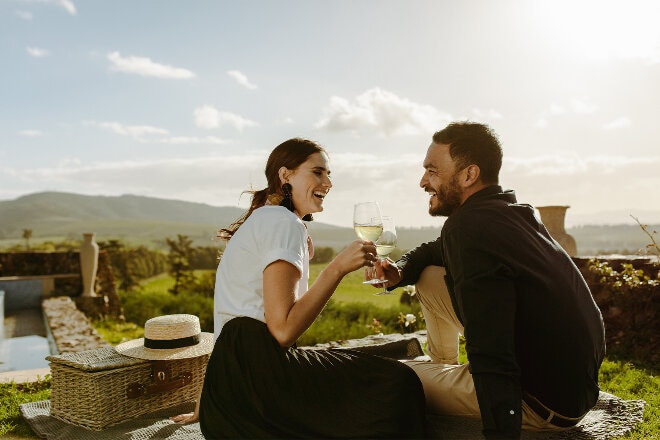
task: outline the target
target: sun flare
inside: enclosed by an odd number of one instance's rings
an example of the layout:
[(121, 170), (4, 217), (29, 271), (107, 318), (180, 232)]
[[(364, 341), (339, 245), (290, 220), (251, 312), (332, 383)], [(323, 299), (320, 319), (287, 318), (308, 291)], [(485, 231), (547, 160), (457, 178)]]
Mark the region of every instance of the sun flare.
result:
[(600, 60), (615, 58), (640, 58), (652, 63), (660, 62), (660, 27), (657, 22), (660, 12), (660, 2), (653, 0), (633, 0), (624, 2), (609, 0), (556, 0), (549, 2), (542, 1), (534, 2), (533, 13), (535, 23), (557, 49), (575, 55)]

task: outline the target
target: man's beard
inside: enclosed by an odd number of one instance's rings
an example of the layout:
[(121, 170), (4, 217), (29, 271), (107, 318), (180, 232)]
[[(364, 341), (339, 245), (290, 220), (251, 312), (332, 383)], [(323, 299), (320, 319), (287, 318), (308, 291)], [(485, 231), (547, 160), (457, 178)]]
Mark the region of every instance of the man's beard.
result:
[(442, 187), (437, 191), (435, 196), (437, 204), (429, 206), (429, 214), (432, 216), (449, 216), (460, 207), (462, 194), (457, 182), (456, 176), (453, 176), (451, 180), (447, 185)]

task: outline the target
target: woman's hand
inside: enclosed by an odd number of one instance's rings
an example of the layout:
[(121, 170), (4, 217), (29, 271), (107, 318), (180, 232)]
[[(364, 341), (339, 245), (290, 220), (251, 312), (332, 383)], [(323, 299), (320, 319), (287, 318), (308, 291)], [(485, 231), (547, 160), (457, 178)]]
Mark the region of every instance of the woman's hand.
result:
[(330, 264), (344, 276), (345, 275), (351, 272), (366, 266), (373, 267), (377, 259), (375, 243), (359, 239), (352, 242), (334, 258)]
[(194, 423), (199, 421), (199, 417), (197, 413), (196, 412), (192, 412), (190, 413), (182, 414), (175, 416), (169, 417), (171, 418), (169, 419), (178, 424), (187, 424)]
[(196, 403), (194, 412), (182, 414), (170, 417), (170, 420), (178, 424), (188, 424), (198, 422), (199, 420), (200, 403), (202, 390), (200, 389), (198, 397)]

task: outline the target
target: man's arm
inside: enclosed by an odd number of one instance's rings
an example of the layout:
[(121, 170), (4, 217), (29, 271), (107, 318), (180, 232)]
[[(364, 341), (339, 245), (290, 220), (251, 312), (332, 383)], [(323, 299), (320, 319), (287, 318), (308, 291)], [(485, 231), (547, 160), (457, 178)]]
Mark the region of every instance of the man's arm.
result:
[(403, 255), (395, 264), (399, 268), (402, 278), (396, 285), (387, 287), (389, 291), (399, 287), (415, 284), (424, 269), (429, 265), (445, 266), (440, 241), (440, 236), (436, 240), (424, 243)]
[(448, 267), (453, 279), (458, 314), (463, 321), (466, 341), (466, 349), (480, 409), (485, 436), (489, 439), (519, 439), (522, 417), (522, 398), (519, 367), (516, 361), (515, 346), (516, 292), (512, 272), (503, 261), (499, 260), (484, 242), (483, 236), (479, 234), (471, 235), (457, 228), (446, 236), (448, 253), (447, 257)]

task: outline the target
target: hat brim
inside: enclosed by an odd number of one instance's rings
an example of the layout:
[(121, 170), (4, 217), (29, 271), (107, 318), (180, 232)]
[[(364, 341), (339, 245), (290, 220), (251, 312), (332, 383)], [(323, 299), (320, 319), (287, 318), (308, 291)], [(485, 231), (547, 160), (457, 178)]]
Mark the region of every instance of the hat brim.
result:
[(203, 332), (200, 335), (200, 342), (193, 346), (170, 349), (152, 349), (144, 347), (144, 338), (136, 339), (119, 344), (115, 346), (115, 350), (120, 354), (131, 357), (148, 360), (172, 360), (192, 358), (209, 354), (212, 352), (214, 344), (214, 337), (213, 333)]

